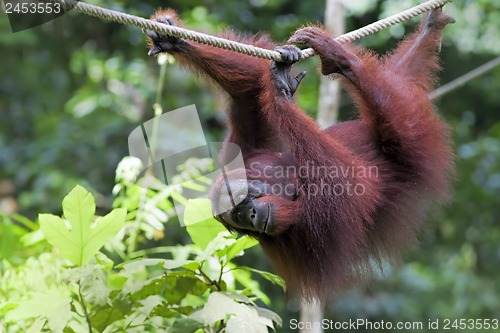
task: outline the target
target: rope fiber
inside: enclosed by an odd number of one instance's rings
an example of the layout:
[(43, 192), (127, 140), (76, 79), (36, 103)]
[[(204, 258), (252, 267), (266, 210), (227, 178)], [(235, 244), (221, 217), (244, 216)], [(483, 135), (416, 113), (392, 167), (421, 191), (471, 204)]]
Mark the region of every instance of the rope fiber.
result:
[[(72, 9), (80, 13), (110, 21), (135, 26), (143, 29), (152, 30), (158, 32), (208, 45), (233, 51), (252, 56), (271, 60), (280, 61), (282, 57), (278, 52), (206, 34), (186, 29), (180, 27), (163, 24), (155, 21), (89, 4), (84, 2), (71, 0), (49, 0), (47, 1), (59, 3), (68, 10)], [(403, 22), (426, 12), (443, 6), (452, 0), (431, 0), (399, 13), (373, 23), (361, 28), (335, 38), (339, 42), (353, 42), (361, 38), (375, 33), (390, 26)], [(302, 49), (302, 59), (311, 57), (316, 54), (312, 48)]]

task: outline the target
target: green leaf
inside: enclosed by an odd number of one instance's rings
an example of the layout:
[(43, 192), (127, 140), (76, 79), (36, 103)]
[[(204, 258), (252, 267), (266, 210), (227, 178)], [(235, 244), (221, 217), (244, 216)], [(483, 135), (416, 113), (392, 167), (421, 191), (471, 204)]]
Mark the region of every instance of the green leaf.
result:
[(212, 219), (213, 215), (211, 208), (211, 204), (209, 199), (199, 198), (201, 199), (191, 199), (187, 200), (187, 203), (185, 208), (184, 217), (184, 221), (186, 225), (196, 224), (196, 223), (210, 219)]
[(162, 303), (154, 307), (154, 308), (149, 315), (151, 317), (159, 316), (165, 318), (174, 318), (178, 317), (179, 313), (176, 310), (166, 303)]
[(177, 318), (174, 323), (170, 329), (169, 332), (174, 333), (193, 333), (197, 331), (199, 329), (203, 327), (203, 324), (198, 321), (195, 320), (190, 318)]
[(192, 199), (187, 202), (184, 214), (184, 220), (188, 232), (194, 244), (195, 244), (204, 251), (210, 241), (214, 239), (219, 233), (226, 230), (225, 227), (212, 217), (207, 219), (207, 216), (212, 216), (210, 201), (207, 199)]
[(228, 318), (226, 326), (226, 332), (237, 333), (245, 332), (246, 333), (268, 333), (267, 325), (272, 326), (272, 321), (264, 317), (260, 317), (256, 309), (253, 305), (249, 305), (236, 302), (226, 295), (222, 293), (215, 292), (209, 295), (208, 300), (199, 316), (202, 318), (205, 323), (209, 325)]
[(205, 293), (209, 286), (195, 276), (193, 272), (186, 271), (184, 272), (172, 272), (159, 278), (153, 280), (131, 295), (130, 298), (133, 301), (137, 301), (145, 299), (150, 296), (157, 295), (161, 295), (164, 297), (168, 304), (178, 304), (188, 293), (194, 295), (200, 295)]
[(106, 305), (106, 306), (98, 308), (94, 311), (90, 318), (93, 327), (96, 328), (100, 332), (104, 331), (109, 325), (116, 321), (124, 318), (124, 314), (118, 309), (112, 306)]
[[(77, 333), (70, 327), (66, 326), (63, 330), (63, 333)], [(41, 332), (41, 330), (36, 330), (38, 331), (34, 331), (37, 332)], [(27, 332), (30, 333), (32, 332)]]
[(80, 186), (76, 186), (63, 200), (63, 213), (70, 226), (69, 228), (63, 219), (57, 216), (49, 214), (39, 214), (40, 227), (50, 244), (58, 248), (63, 256), (70, 260), (73, 264), (81, 266), (89, 262), (96, 252), (123, 227), (125, 222), (126, 210), (121, 208), (115, 209), (105, 216), (97, 219), (95, 223), (91, 223), (95, 213), (95, 202), (93, 197), (87, 190)]
[(108, 284), (110, 288), (110, 289), (117, 290), (121, 290), (124, 286), (128, 279), (127, 277), (114, 274), (112, 274), (108, 276)]
[(48, 328), (52, 331), (58, 332), (62, 330), (70, 319), (72, 315), (70, 305), (71, 298), (63, 294), (59, 291), (55, 289), (50, 289), (45, 292), (33, 292), (28, 300), (22, 301), (17, 308), (6, 313), (5, 317), (5, 321), (10, 322), (17, 322), (29, 318), (35, 318), (42, 317), (48, 319)]
[(200, 254), (196, 260), (199, 262), (203, 262), (216, 254), (220, 257), (224, 256), (219, 254), (220, 252), (224, 253), (230, 246), (235, 244), (236, 242), (235, 236), (230, 234), (227, 230), (223, 230), (225, 231), (220, 232), (216, 237), (209, 242), (204, 251)]
[(270, 300), (268, 296), (261, 290), (259, 282), (253, 279), (250, 272), (246, 270), (235, 269), (233, 271), (233, 275), (236, 280), (248, 290), (250, 291), (250, 294), (257, 296), (265, 304), (270, 304)]
[(265, 279), (271, 282), (280, 286), (285, 289), (285, 285), (283, 279), (277, 275), (268, 272), (255, 269), (250, 267), (244, 266), (238, 266), (237, 268), (242, 270), (251, 272), (256, 273), (260, 275)]
[(260, 317), (266, 318), (270, 320), (278, 327), (282, 327), (283, 322), (280, 316), (274, 312), (268, 309), (256, 306), (257, 307), (255, 307)]
[(160, 304), (154, 307), (154, 308), (150, 314), (150, 316), (160, 316), (166, 318), (174, 318), (179, 317), (179, 314), (186, 315), (190, 315), (193, 311), (194, 313), (194, 308), (191, 306), (180, 306), (176, 305), (172, 306), (167, 303), (164, 302)]
[(193, 261), (191, 262), (190, 262), (182, 266), (184, 268), (191, 271), (194, 271), (200, 267), (200, 264), (197, 262)]
[(226, 257), (226, 260), (229, 261), (236, 256), (241, 255), (245, 249), (251, 248), (252, 247), (258, 244), (257, 240), (248, 236), (243, 236), (236, 240), (237, 241), (226, 249), (219, 252), (219, 257), (222, 257), (225, 253)]

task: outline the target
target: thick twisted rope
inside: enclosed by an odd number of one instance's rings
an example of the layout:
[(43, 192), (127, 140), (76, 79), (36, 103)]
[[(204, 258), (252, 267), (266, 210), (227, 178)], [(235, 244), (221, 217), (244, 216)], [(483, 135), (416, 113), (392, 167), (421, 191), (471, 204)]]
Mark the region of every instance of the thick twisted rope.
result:
[[(252, 56), (271, 60), (280, 61), (282, 57), (278, 52), (206, 34), (174, 26), (164, 24), (151, 20), (81, 2), (72, 0), (51, 0), (60, 4), (67, 9), (73, 8), (77, 12), (115, 22), (134, 26), (158, 32), (208, 45), (233, 51)], [(423, 13), (442, 6), (452, 0), (431, 0), (414, 7), (338, 37), (334, 39), (340, 42), (352, 42), (393, 25), (403, 22)], [(316, 54), (312, 48), (302, 50), (302, 59), (311, 57)]]

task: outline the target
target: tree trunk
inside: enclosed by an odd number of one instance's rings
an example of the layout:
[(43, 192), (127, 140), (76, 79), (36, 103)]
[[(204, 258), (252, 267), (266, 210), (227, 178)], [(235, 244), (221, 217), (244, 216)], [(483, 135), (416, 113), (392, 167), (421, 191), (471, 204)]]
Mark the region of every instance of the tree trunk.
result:
[[(340, 102), (340, 84), (339, 80), (332, 80), (324, 75), (321, 79), (317, 122), (318, 121), (320, 128), (326, 128), (334, 124), (337, 119)], [(326, 0), (325, 19), (325, 26), (336, 36), (343, 34), (345, 31), (344, 13), (343, 0)]]

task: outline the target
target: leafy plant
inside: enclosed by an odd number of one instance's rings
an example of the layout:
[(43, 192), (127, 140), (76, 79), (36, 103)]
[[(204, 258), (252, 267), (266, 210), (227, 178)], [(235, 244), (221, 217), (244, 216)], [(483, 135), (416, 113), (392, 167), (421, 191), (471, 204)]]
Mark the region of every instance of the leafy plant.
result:
[[(84, 187), (76, 186), (63, 200), (63, 217), (40, 213), (39, 218), (41, 234), (54, 248), (48, 252), (43, 246), (41, 253), (29, 257), (23, 264), (14, 265), (4, 260), (0, 286), (0, 325), (8, 332), (162, 332), (167, 329), (171, 332), (269, 332), (282, 324), (278, 315), (257, 305), (257, 299), (269, 305), (269, 298), (260, 290), (259, 283), (251, 278), (251, 274), (257, 274), (274, 283), (283, 284), (276, 275), (235, 265), (232, 260), (257, 243), (254, 239), (229, 234), (214, 218), (193, 224), (211, 208), (208, 199), (188, 200), (185, 212), (188, 233), (194, 244), (142, 249), (143, 257), (122, 262), (117, 265), (99, 249), (123, 238), (123, 230), (126, 226), (127, 210), (119, 207), (102, 217), (95, 217), (96, 207), (94, 197)], [(163, 253), (172, 259), (149, 258), (148, 253), (156, 254)], [(125, 247), (124, 257), (136, 256), (141, 251), (135, 251), (133, 255)], [(127, 203), (129, 191), (119, 199)], [(154, 200), (156, 192), (147, 200)]]
[(51, 214), (40, 214), (39, 219), (40, 227), (49, 243), (60, 250), (61, 254), (68, 259), (75, 265), (80, 266), (88, 263), (98, 250), (124, 226), (126, 210), (122, 208), (115, 209), (107, 215), (98, 219), (92, 224), (96, 208), (94, 199), (90, 193), (81, 186), (76, 186), (64, 199), (62, 204), (65, 220), (59, 217)]

